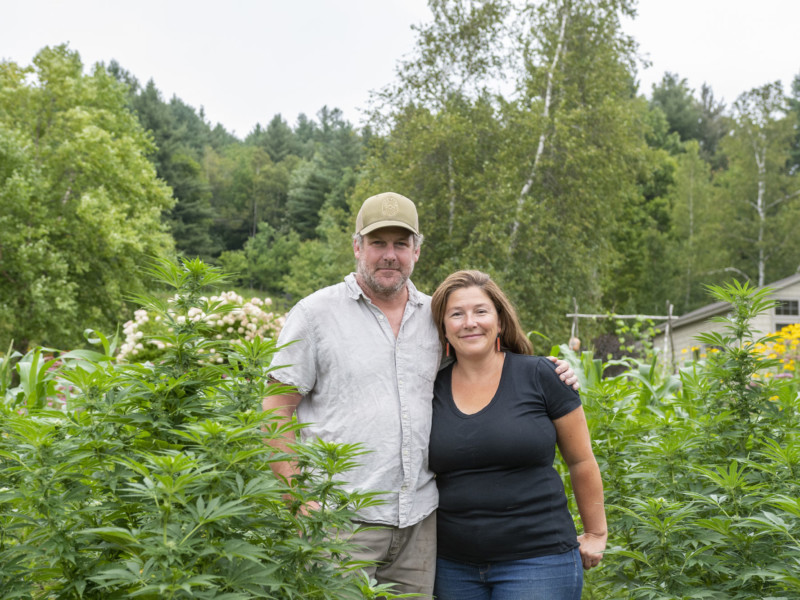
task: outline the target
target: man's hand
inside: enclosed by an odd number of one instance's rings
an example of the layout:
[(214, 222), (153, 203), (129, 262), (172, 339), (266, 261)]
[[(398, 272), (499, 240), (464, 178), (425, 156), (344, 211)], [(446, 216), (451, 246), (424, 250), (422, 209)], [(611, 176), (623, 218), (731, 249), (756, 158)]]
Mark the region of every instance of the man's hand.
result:
[(567, 361), (551, 356), (547, 356), (548, 359), (556, 364), (556, 372), (560, 378), (566, 385), (571, 387), (576, 391), (578, 391), (580, 387), (577, 376), (572, 369)]
[(316, 511), (320, 509), (320, 504), (316, 501), (309, 501), (309, 502), (301, 506), (299, 510), (303, 516), (309, 516), (310, 512)]

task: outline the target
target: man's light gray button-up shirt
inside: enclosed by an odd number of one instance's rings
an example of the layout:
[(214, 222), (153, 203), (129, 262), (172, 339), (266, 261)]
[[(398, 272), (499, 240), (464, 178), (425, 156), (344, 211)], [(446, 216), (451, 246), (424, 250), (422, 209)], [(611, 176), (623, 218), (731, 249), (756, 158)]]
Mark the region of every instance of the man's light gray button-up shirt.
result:
[(367, 522), (407, 527), (420, 521), (436, 508), (438, 497), (433, 475), (427, 466), (433, 384), (440, 362), (440, 346), (430, 310), (430, 297), (417, 291), (409, 280), (408, 285), (409, 296), (397, 338), (384, 314), (363, 294), (353, 273), (341, 283), (318, 291), (299, 302), (291, 311), (279, 338), (279, 344), (300, 340), (277, 352), (272, 365), (289, 365), (271, 373), (277, 380), (296, 387), (303, 397), (297, 409), (298, 421), (311, 424), (300, 432), (304, 438), (313, 437), (340, 443), (360, 443), (370, 452), (360, 457), (361, 465), (344, 474), (348, 488), (384, 492), (381, 505), (363, 509), (359, 517)]

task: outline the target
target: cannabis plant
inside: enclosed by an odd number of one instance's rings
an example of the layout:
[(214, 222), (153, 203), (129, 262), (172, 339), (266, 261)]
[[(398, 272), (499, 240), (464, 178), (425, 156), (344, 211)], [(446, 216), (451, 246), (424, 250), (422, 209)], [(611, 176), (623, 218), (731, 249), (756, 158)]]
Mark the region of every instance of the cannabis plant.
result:
[(660, 375), (653, 366), (633, 363), (631, 371), (612, 379), (586, 378), (592, 383), (582, 392), (606, 491), (610, 533), (609, 550), (600, 568), (589, 572), (584, 598), (623, 600), (690, 599), (783, 600), (800, 599), (800, 441), (797, 428), (800, 409), (796, 384), (790, 379), (764, 376), (776, 363), (758, 351), (770, 340), (753, 334), (751, 318), (770, 307), (769, 291), (735, 283), (709, 289), (715, 299), (730, 302), (730, 314), (723, 319), (724, 332), (701, 335), (698, 341), (714, 349), (706, 359), (682, 367), (679, 388), (669, 374)]
[[(346, 493), (340, 485), (347, 469), (358, 459), (361, 448), (324, 443), (293, 445), (294, 457), (304, 468), (304, 475), (288, 482), (274, 475), (270, 463), (287, 459), (264, 441), (296, 432), (301, 425), (284, 423), (260, 408), (263, 396), (276, 392), (267, 383), (276, 342), (258, 337), (233, 343), (207, 336), (210, 324), (232, 309), (231, 305), (207, 299), (204, 289), (223, 280), (219, 272), (199, 261), (157, 262), (149, 271), (159, 283), (175, 289), (172, 299), (138, 298), (143, 307), (169, 324), (168, 331), (158, 339), (167, 350), (157, 363), (122, 364), (112, 359), (114, 342), (95, 332), (91, 335), (103, 351), (78, 351), (45, 360), (39, 348), (16, 364), (21, 385), (5, 392), (0, 423), (0, 597), (39, 599), (315, 599), (393, 597), (385, 588), (371, 586), (349, 555), (348, 535), (357, 510), (378, 500), (369, 494)], [(307, 512), (300, 508), (313, 500), (321, 509)]]

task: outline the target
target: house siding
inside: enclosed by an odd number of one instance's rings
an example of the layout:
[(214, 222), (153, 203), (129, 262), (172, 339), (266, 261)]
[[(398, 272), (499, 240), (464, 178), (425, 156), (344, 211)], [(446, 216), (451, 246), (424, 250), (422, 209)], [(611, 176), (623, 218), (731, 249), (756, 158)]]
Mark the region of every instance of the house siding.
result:
[[(672, 326), (672, 342), (674, 362), (678, 366), (687, 361), (704, 357), (710, 350), (695, 339), (699, 334), (709, 332), (725, 332), (725, 323), (710, 322), (712, 317), (726, 316), (729, 311), (727, 304), (719, 306), (709, 305), (674, 320)], [(774, 308), (769, 311), (754, 318), (752, 324), (756, 337), (767, 335), (778, 330), (780, 325), (800, 322), (800, 315), (778, 315)], [(800, 274), (765, 286), (775, 289), (769, 297), (774, 300), (795, 300), (800, 306)], [(654, 337), (654, 346), (663, 350), (665, 341), (663, 332)], [(694, 320), (692, 315), (701, 313), (708, 312), (703, 318)], [(669, 359), (662, 354), (661, 360)], [(681, 323), (681, 319), (689, 322)]]

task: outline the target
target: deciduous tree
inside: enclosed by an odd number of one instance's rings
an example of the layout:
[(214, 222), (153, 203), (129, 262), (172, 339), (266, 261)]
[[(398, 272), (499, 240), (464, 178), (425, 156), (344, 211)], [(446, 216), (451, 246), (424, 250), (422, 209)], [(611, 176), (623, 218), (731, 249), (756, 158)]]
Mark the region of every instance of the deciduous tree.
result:
[(721, 242), (729, 251), (736, 267), (745, 272), (758, 286), (795, 273), (800, 253), (800, 240), (796, 233), (796, 225), (800, 220), (800, 179), (789, 167), (794, 132), (792, 119), (786, 115), (786, 101), (779, 81), (749, 91), (741, 95), (734, 104), (734, 124), (731, 134), (722, 141), (720, 146), (727, 159), (728, 169), (715, 179), (718, 186), (717, 220), (725, 225)]
[(99, 65), (86, 76), (78, 53), (64, 46), (42, 49), (28, 68), (9, 62), (0, 63), (0, 287), (0, 338), (13, 338), (20, 348), (34, 342), (60, 346), (79, 345), (84, 326), (113, 329), (122, 313), (125, 295), (141, 288), (142, 282), (138, 268), (148, 256), (168, 254), (173, 244), (161, 221), (161, 214), (173, 205), (170, 189), (157, 176), (146, 156), (154, 150), (151, 142), (135, 116), (127, 107), (126, 88)]

